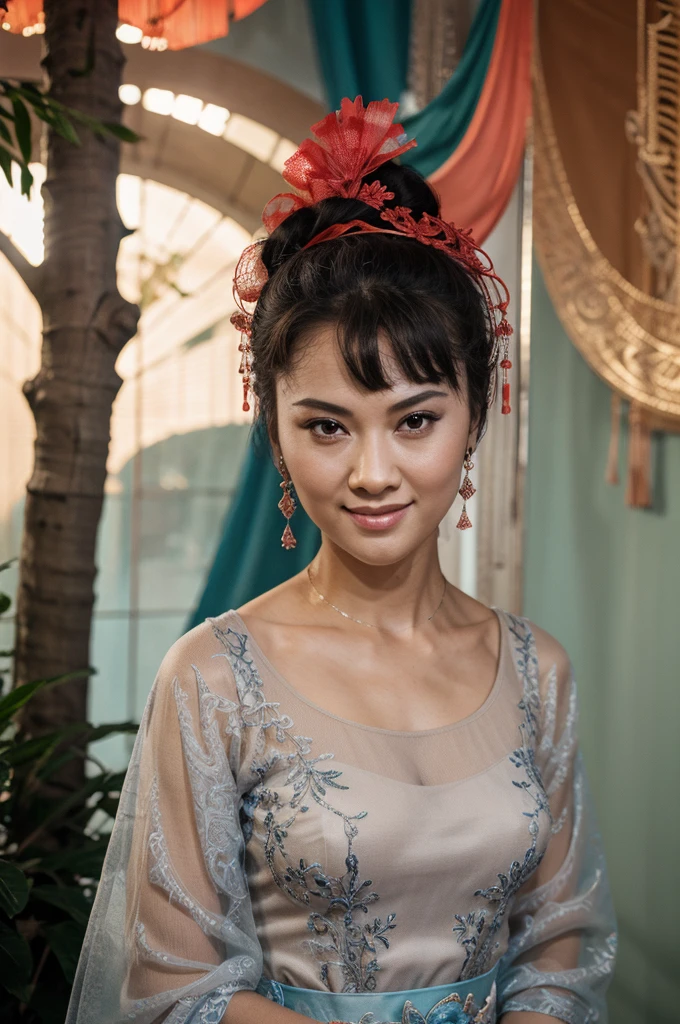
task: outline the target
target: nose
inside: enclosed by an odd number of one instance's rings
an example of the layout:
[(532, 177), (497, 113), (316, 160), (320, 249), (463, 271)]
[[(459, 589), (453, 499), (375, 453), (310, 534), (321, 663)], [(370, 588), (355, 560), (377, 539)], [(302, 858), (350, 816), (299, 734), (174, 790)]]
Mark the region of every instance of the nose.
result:
[(389, 489), (398, 489), (401, 484), (402, 477), (391, 446), (387, 440), (374, 433), (364, 437), (353, 449), (354, 458), (348, 481), (349, 487), (355, 492), (363, 492), (373, 495), (378, 495)]

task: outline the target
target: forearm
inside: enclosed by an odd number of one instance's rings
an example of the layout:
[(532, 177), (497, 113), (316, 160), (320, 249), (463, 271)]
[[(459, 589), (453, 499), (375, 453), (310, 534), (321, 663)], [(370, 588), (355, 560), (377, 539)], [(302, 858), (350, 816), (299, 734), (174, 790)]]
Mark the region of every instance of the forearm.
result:
[(233, 995), (223, 1016), (221, 1024), (311, 1024), (309, 1018), (277, 1004), (263, 996), (251, 991), (239, 991)]

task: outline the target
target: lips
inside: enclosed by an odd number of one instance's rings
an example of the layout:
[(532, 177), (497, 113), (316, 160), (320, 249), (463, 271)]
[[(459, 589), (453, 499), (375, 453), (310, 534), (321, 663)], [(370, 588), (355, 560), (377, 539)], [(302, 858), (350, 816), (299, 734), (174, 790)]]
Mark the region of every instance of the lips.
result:
[(356, 524), (370, 530), (378, 531), (388, 529), (403, 519), (411, 505), (410, 503), (406, 505), (388, 505), (373, 509), (369, 506), (363, 506), (352, 509), (345, 507), (345, 509)]

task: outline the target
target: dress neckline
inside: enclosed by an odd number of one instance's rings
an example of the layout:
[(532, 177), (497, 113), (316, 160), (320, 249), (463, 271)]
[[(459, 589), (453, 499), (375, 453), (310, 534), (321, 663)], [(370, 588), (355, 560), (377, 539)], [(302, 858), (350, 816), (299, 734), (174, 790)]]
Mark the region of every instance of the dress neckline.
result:
[(247, 640), (249, 647), (255, 658), (268, 669), (281, 685), (297, 699), (317, 712), (346, 726), (365, 731), (389, 736), (414, 738), (430, 736), (449, 731), (454, 731), (471, 723), (483, 715), (494, 703), (500, 691), (505, 673), (505, 660), (507, 656), (507, 631), (504, 613), (493, 605), (490, 610), (495, 613), (499, 621), (500, 639), (495, 679), (490, 690), (481, 705), (467, 716), (454, 722), (424, 730), (397, 730), (374, 726), (348, 719), (320, 706), (296, 689), (273, 664), (256, 640), (240, 614), (234, 608), (226, 612), (221, 617), (231, 616), (236, 620)]

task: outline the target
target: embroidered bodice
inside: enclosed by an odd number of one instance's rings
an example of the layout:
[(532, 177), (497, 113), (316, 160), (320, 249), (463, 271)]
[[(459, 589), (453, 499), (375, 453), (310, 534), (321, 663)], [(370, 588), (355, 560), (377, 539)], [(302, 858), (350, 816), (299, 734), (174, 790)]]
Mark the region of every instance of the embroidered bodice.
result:
[[(478, 977), (500, 961), (498, 985), (500, 1009), (536, 1009), (575, 1024), (598, 1019), (596, 1009), (613, 961), (613, 935), (602, 859), (588, 812), (576, 739), (576, 691), (569, 661), (559, 643), (524, 620), (500, 611), (501, 645), (495, 683), (480, 708), (461, 722), (419, 732), (399, 732), (352, 723), (314, 705), (276, 671), (235, 611), (199, 625), (175, 644), (162, 664), (147, 703), (74, 991), (80, 993), (81, 1013), (74, 1002), (67, 1023), (125, 1019), (152, 1023), (171, 1007), (169, 1022), (219, 1021), (233, 990), (255, 987), (261, 977), (301, 988), (353, 993), (423, 988)], [(122, 999), (120, 1016), (89, 1016), (82, 992), (93, 989), (101, 939), (110, 941), (109, 972), (101, 964), (100, 1007)], [(601, 931), (582, 957), (578, 946), (596, 918)], [(84, 962), (89, 948), (92, 956), (89, 980)]]

